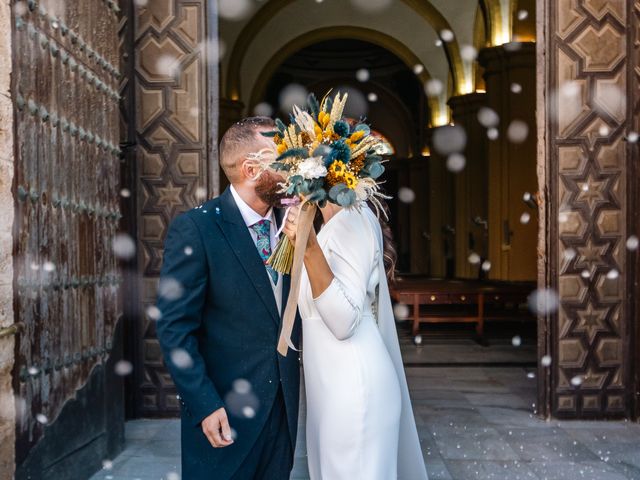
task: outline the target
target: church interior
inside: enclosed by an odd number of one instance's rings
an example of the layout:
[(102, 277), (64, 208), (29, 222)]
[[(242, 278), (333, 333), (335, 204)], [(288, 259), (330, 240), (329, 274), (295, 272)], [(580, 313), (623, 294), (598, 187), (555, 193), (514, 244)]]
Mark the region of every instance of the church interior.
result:
[[(220, 20), (221, 120), (229, 122), (246, 115), (266, 115), (286, 119), (292, 103), (303, 104), (308, 92), (321, 99), (328, 91), (349, 93), (347, 117), (365, 120), (386, 141), (384, 187), (391, 213), (390, 220), (398, 252), (397, 311), (417, 346), (429, 338), (472, 339), (488, 348), (491, 343), (504, 344), (524, 340), (526, 345), (515, 354), (506, 350), (504, 360), (535, 364), (536, 322), (527, 305), (528, 295), (537, 288), (537, 197), (535, 115), (536, 62), (535, 57), (535, 2), (529, 1), (496, 13), (500, 2), (396, 2), (391, 7), (376, 1), (365, 7), (347, 2), (322, 2), (267, 4), (265, 8), (236, 17), (237, 11)], [(439, 357), (438, 362), (457, 362), (455, 353), (449, 359)], [(221, 172), (220, 189), (227, 184)], [(359, 20), (345, 26), (345, 18)], [(221, 121), (220, 134), (224, 133), (225, 123)], [(477, 362), (487, 361), (480, 353)]]

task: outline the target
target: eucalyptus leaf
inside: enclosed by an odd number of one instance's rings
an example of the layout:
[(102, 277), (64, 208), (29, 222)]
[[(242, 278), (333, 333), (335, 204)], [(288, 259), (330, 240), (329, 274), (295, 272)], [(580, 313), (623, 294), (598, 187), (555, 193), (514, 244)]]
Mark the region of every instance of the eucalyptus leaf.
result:
[(344, 183), (339, 183), (334, 186), (329, 190), (328, 195), (331, 200), (335, 203), (337, 203), (337, 200), (338, 194), (348, 189), (347, 185)]
[(364, 131), (364, 136), (366, 136), (370, 134), (371, 132), (370, 128), (368, 125), (361, 123), (355, 127), (354, 132), (359, 131)]
[(344, 207), (348, 207), (353, 205), (356, 201), (357, 197), (355, 191), (350, 189), (345, 190), (341, 191), (337, 196), (337, 202), (340, 206)]

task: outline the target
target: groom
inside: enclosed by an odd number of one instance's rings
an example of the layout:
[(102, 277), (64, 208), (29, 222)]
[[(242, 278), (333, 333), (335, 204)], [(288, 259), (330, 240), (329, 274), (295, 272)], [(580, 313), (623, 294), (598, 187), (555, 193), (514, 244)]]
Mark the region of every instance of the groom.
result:
[[(269, 171), (257, 176), (254, 165), (246, 160), (249, 153), (275, 147), (272, 140), (260, 132), (274, 130), (274, 121), (265, 117), (251, 117), (234, 124), (225, 134), (220, 145), (220, 163), (231, 185), (223, 194), (179, 215), (171, 222), (164, 243), (164, 254), (156, 305), (162, 314), (157, 322), (157, 333), (167, 366), (178, 391), (181, 411), (182, 478), (186, 480), (217, 480), (288, 479), (292, 468), (297, 428), (300, 365), (298, 353), (290, 350), (285, 358), (276, 351), (290, 280), (264, 264), (275, 245), (277, 229), (282, 215), (273, 206), (277, 200), (276, 185), (280, 179)], [(299, 339), (299, 320), (291, 337), (295, 345)]]

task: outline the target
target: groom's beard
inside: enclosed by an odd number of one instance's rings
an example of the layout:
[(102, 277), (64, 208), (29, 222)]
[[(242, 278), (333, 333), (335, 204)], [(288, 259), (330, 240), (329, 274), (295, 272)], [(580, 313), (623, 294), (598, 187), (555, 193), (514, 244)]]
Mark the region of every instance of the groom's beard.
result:
[(269, 172), (264, 172), (258, 179), (255, 188), (256, 195), (265, 203), (270, 206), (277, 207), (281, 207), (281, 200), (286, 197), (286, 193), (279, 193), (280, 188), (279, 183), (283, 179)]

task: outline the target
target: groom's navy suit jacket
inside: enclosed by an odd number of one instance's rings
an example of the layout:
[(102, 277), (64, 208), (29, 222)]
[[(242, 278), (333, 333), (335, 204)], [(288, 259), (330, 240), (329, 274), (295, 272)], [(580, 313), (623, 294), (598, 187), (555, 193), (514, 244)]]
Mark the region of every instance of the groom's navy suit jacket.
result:
[[(179, 215), (171, 222), (164, 243), (164, 254), (157, 305), (161, 315), (157, 323), (157, 333), (167, 366), (175, 383), (180, 398), (182, 427), (182, 477), (186, 480), (223, 480), (231, 477), (249, 454), (268, 416), (280, 383), (284, 394), (290, 436), (293, 450), (296, 440), (300, 374), (299, 353), (290, 350), (285, 358), (276, 351), (281, 321), (267, 271), (228, 187), (222, 195)], [(238, 433), (233, 445), (223, 448), (213, 448), (203, 433), (200, 424), (202, 420), (220, 407), (226, 407), (231, 427)], [(233, 392), (234, 380), (245, 379), (251, 384), (251, 394)], [(283, 275), (283, 313), (289, 291), (290, 277)], [(237, 413), (244, 406), (253, 408), (256, 397), (258, 402), (255, 416)], [(298, 317), (291, 340), (299, 346), (300, 323)]]

